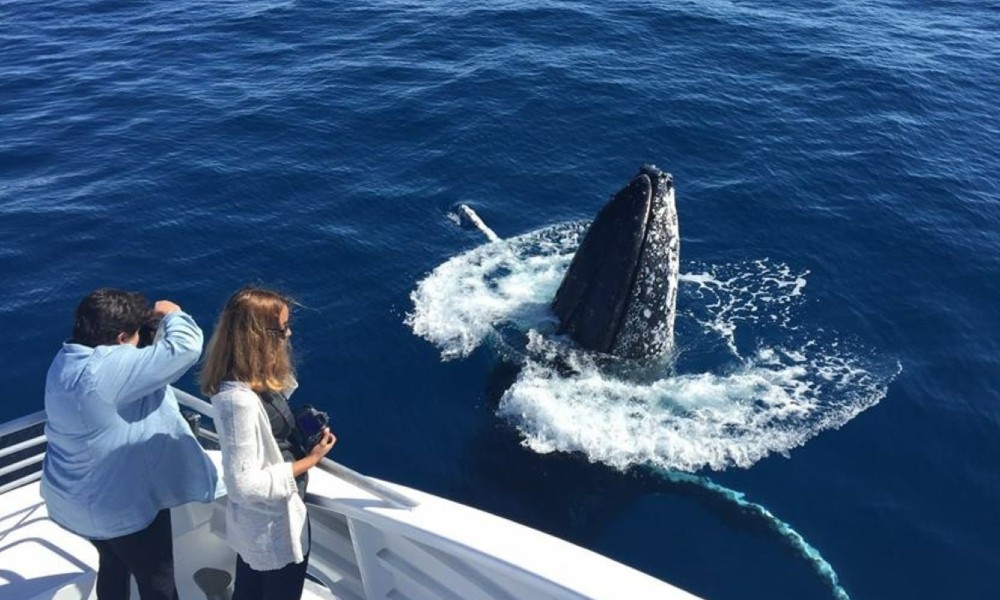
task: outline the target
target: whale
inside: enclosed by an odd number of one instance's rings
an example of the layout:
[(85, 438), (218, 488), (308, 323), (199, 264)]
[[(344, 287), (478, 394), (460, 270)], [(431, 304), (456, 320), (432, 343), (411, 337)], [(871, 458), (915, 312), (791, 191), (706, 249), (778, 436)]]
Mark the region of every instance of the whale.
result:
[[(634, 379), (654, 385), (675, 371), (673, 361), (574, 360), (562, 342), (521, 350), (524, 339), (530, 336), (522, 331), (504, 329), (504, 349), (485, 384), (485, 407), (504, 418), (497, 423), (483, 419), (462, 467), (463, 501), (502, 514), (513, 514), (528, 524), (543, 525), (564, 538), (584, 543), (593, 540), (593, 532), (628, 523), (628, 515), (641, 501), (643, 514), (649, 514), (655, 502), (666, 511), (706, 509), (716, 514), (726, 525), (765, 535), (783, 543), (801, 557), (838, 600), (850, 600), (831, 564), (801, 535), (762, 504), (748, 499), (745, 493), (726, 487), (705, 475), (651, 465), (634, 465), (623, 470), (604, 464), (603, 456), (590, 454), (586, 445), (571, 441), (568, 449), (536, 449), (525, 441), (529, 433), (518, 423), (536, 418), (515, 405), (514, 411), (502, 409), (507, 395), (520, 378), (527, 356), (543, 365), (543, 378), (576, 378), (579, 363), (589, 363), (615, 379)], [(679, 234), (673, 177), (652, 165), (642, 165), (636, 175), (604, 205), (585, 231), (576, 223), (567, 231), (584, 232), (553, 299), (540, 298), (559, 319), (558, 328), (546, 322), (534, 333), (569, 335), (577, 346), (616, 357), (642, 359), (674, 357), (674, 326), (679, 275)], [(492, 244), (504, 241), (470, 208), (461, 204), (456, 211), (459, 221), (482, 232)], [(787, 596), (817, 595), (812, 580), (779, 583), (797, 588), (778, 592)], [(536, 388), (532, 393), (551, 406), (554, 396)], [(567, 413), (557, 410), (541, 418), (563, 418)], [(501, 244), (498, 251), (516, 255), (511, 248)], [(673, 498), (696, 500), (678, 505)], [(773, 586), (776, 582), (762, 580), (761, 585)], [(669, 372), (660, 368), (669, 361)]]
[(588, 227), (551, 304), (551, 311), (558, 320), (557, 334), (567, 336), (584, 349), (627, 359), (648, 360), (669, 357), (674, 350), (674, 328), (679, 270), (679, 249), (680, 243), (673, 177), (651, 164), (644, 164), (625, 186), (610, 198)]

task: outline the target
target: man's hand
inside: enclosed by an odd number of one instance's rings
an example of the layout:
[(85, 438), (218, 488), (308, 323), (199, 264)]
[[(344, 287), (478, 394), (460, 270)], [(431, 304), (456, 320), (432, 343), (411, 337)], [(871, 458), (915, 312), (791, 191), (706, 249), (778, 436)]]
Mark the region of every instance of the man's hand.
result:
[(154, 304), (153, 312), (161, 316), (164, 316), (170, 313), (181, 311), (181, 307), (173, 302), (166, 300), (159, 300)]

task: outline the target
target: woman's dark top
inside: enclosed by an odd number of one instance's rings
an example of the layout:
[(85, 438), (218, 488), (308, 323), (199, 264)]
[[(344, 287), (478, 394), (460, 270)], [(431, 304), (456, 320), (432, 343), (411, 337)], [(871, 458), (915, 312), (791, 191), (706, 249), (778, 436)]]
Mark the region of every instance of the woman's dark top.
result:
[[(271, 430), (283, 457), (286, 462), (293, 462), (306, 456), (300, 440), (294, 417), (286, 398), (281, 392), (260, 392), (259, 396), (270, 422)], [(296, 483), (300, 497), (304, 500), (308, 481), (308, 472), (296, 477)]]

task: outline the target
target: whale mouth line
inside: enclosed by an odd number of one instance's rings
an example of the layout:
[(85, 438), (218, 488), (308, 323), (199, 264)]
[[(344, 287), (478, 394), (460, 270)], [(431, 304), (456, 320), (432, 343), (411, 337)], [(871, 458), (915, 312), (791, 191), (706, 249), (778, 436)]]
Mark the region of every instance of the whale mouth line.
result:
[[(633, 179), (633, 183), (638, 183), (643, 187), (642, 192), (645, 197), (643, 210), (641, 238), (636, 261), (630, 270), (631, 275), (622, 300), (632, 297), (639, 271), (639, 261), (646, 251), (650, 236), (650, 222), (652, 218), (654, 199), (654, 183), (646, 173), (641, 173)], [(616, 316), (614, 327), (615, 337), (619, 334), (624, 324), (626, 306), (623, 301), (620, 312)]]
[[(635, 251), (629, 255), (629, 263), (623, 272), (627, 274), (621, 293), (616, 299), (611, 310), (611, 316), (605, 328), (605, 335), (602, 341), (595, 349), (606, 353), (610, 352), (624, 322), (627, 302), (633, 291), (637, 277), (639, 261), (646, 246), (649, 235), (649, 219), (652, 213), (653, 191), (652, 183), (647, 175), (639, 173), (619, 195), (628, 193), (633, 194), (635, 199), (642, 206), (636, 207), (634, 221), (637, 243)], [(578, 302), (562, 320), (556, 333), (563, 334), (568, 333), (578, 313), (584, 306), (584, 302)], [(585, 297), (594, 292), (593, 287), (602, 283), (595, 277), (585, 282), (586, 289), (580, 297)], [(611, 202), (615, 202), (617, 198), (613, 197)]]
[(643, 165), (632, 179), (606, 203), (589, 227), (552, 302), (552, 310), (559, 320), (558, 334), (568, 335), (582, 348), (629, 358), (646, 358), (667, 353), (672, 346), (672, 337), (676, 291), (678, 237), (671, 176), (650, 165)]

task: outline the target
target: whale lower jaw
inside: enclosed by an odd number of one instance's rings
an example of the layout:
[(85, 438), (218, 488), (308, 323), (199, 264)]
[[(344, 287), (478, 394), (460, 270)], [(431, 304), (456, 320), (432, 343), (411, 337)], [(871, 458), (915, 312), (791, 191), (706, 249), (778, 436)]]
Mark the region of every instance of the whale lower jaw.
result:
[(568, 335), (583, 348), (630, 359), (651, 359), (672, 353), (679, 264), (679, 234), (673, 182), (670, 176), (650, 165), (644, 165), (628, 184), (608, 201), (589, 227), (552, 303), (552, 310), (559, 320), (559, 333)]

